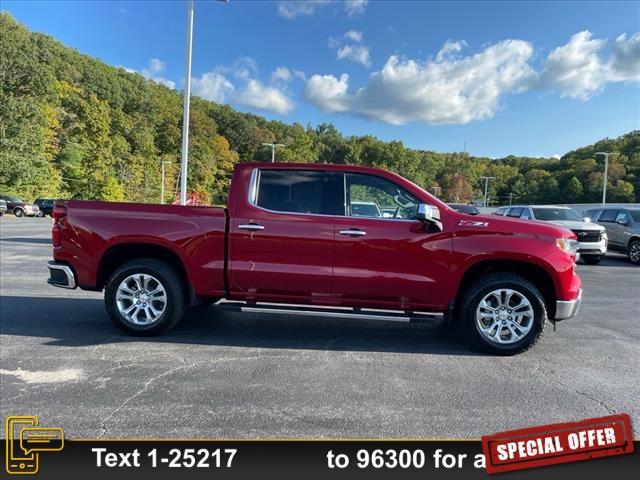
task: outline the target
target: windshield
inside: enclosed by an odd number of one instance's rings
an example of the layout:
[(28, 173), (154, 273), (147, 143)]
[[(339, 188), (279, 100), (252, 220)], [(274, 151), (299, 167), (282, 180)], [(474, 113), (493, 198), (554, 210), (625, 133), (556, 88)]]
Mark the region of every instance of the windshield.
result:
[(564, 220), (577, 221), (583, 221), (582, 217), (578, 213), (571, 209), (567, 208), (534, 208), (533, 211), (536, 219), (544, 221), (560, 221)]

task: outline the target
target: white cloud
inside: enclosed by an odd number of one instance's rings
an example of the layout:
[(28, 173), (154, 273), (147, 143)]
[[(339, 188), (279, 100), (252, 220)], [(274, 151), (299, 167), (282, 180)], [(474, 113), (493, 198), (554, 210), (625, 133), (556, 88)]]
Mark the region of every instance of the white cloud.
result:
[(539, 87), (557, 90), (564, 96), (586, 100), (601, 92), (608, 82), (640, 81), (640, 33), (636, 33), (628, 39), (625, 34), (618, 36), (613, 44), (609, 58), (605, 60), (602, 54), (607, 42), (603, 39), (592, 38), (591, 32), (585, 30), (574, 34), (566, 44), (553, 50), (546, 59), (540, 78)]
[(583, 31), (573, 35), (568, 43), (553, 50), (546, 59), (541, 77), (541, 87), (551, 88), (559, 90), (562, 94), (574, 98), (587, 99), (599, 92), (607, 81), (607, 67), (601, 60), (599, 54), (606, 42), (600, 39), (592, 39), (590, 31)]
[(317, 9), (328, 4), (332, 0), (299, 0), (297, 1), (281, 1), (277, 2), (277, 11), (280, 16), (289, 19), (294, 19), (300, 16), (310, 16), (314, 14)]
[(293, 103), (290, 98), (277, 88), (264, 85), (259, 80), (253, 79), (248, 81), (244, 89), (237, 92), (234, 100), (238, 103), (250, 107), (275, 112), (283, 115), (290, 113), (293, 109)]
[(233, 93), (235, 89), (232, 83), (221, 73), (215, 71), (202, 74), (200, 77), (192, 77), (192, 90), (194, 94), (208, 100), (218, 103), (223, 103), (228, 99), (229, 95)]
[(313, 75), (308, 81), (305, 87), (304, 96), (308, 101), (314, 104), (323, 110), (331, 113), (347, 111), (349, 109), (348, 84), (349, 76), (343, 73), (339, 79), (332, 75)]
[[(533, 49), (532, 43), (522, 40), (506, 40), (487, 46), (477, 53), (465, 56), (462, 52), (467, 45), (463, 40), (448, 40), (436, 55), (424, 61), (404, 58), (396, 55), (390, 57), (381, 70), (371, 73), (367, 85), (350, 90), (348, 75), (313, 75), (307, 81), (304, 93), (304, 98), (326, 112), (341, 112), (393, 124), (421, 121), (433, 124), (461, 124), (493, 117), (500, 108), (504, 96), (529, 90), (557, 90), (564, 96), (586, 100), (598, 93), (610, 82), (640, 82), (640, 32), (628, 37), (624, 34), (617, 37), (611, 46), (608, 58), (603, 55), (607, 40), (593, 38), (589, 31), (581, 31), (572, 36), (566, 44), (551, 51), (537, 71), (532, 65)], [(337, 57), (366, 64), (370, 62), (369, 55), (358, 51), (357, 47), (364, 47), (357, 34), (330, 39), (329, 45), (337, 50)], [(345, 46), (345, 37), (356, 42)]]
[(355, 42), (362, 42), (363, 40), (363, 36), (362, 32), (358, 31), (351, 30), (351, 31), (346, 32), (344, 36), (348, 39), (349, 39)]
[(304, 93), (306, 99), (323, 110), (331, 112), (348, 112), (355, 115), (394, 124), (402, 124), (413, 121), (423, 121), (435, 124), (463, 124), (473, 120), (490, 118), (499, 109), (501, 97), (508, 93), (521, 91), (530, 84), (535, 75), (528, 62), (534, 52), (531, 44), (521, 40), (506, 40), (486, 47), (482, 52), (462, 58), (453, 58), (450, 53), (461, 49), (445, 46), (445, 51), (436, 59), (423, 62), (391, 56), (381, 70), (371, 74), (368, 84), (352, 93), (348, 91), (348, 75), (342, 75), (339, 79), (332, 75), (314, 75), (308, 81)]
[(175, 89), (175, 83), (162, 76), (162, 75), (166, 69), (166, 63), (159, 59), (155, 58), (151, 58), (147, 68), (144, 68), (138, 72), (137, 70), (122, 66), (122, 68), (129, 73), (139, 73), (147, 79), (163, 85), (171, 89)]
[(349, 16), (356, 16), (364, 14), (369, 0), (347, 0), (345, 3), (345, 10)]
[(295, 105), (285, 90), (281, 82), (289, 82), (294, 76), (287, 67), (278, 67), (271, 75), (271, 85), (264, 84), (257, 78), (258, 70), (255, 60), (246, 56), (236, 61), (230, 66), (219, 66), (212, 71), (192, 78), (192, 85), (194, 94), (203, 98), (220, 103), (232, 103), (282, 114), (289, 114), (293, 109)]
[(640, 81), (640, 31), (631, 36), (628, 40), (625, 34), (618, 36), (614, 43), (611, 58), (609, 64), (611, 81)]
[[(340, 60), (349, 60), (363, 65), (367, 67), (371, 65), (371, 48), (361, 43), (365, 40), (364, 39), (362, 32), (352, 30), (337, 38), (330, 36), (328, 43), (329, 47), (336, 50), (336, 57)], [(347, 43), (347, 40), (355, 43)]]
[[(298, 17), (311, 16), (319, 9), (331, 3), (334, 0), (292, 0), (288, 1), (277, 1), (277, 14), (287, 19), (294, 19)], [(365, 13), (368, 0), (348, 0), (340, 2), (344, 5), (344, 10), (349, 17), (353, 17), (361, 15)]]
[(291, 81), (293, 78), (293, 73), (286, 67), (279, 66), (272, 72), (271, 78), (272, 82), (280, 81), (287, 82)]
[(337, 51), (337, 58), (340, 60), (346, 59), (363, 65), (368, 67), (371, 65), (370, 56), (370, 51), (369, 47), (364, 46), (360, 45), (346, 45), (341, 47)]

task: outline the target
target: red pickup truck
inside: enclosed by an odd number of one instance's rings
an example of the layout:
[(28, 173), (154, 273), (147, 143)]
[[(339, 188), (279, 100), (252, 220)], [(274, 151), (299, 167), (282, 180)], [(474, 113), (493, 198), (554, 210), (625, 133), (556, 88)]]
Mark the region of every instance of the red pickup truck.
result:
[(555, 321), (575, 316), (581, 301), (581, 282), (574, 269), (577, 243), (573, 232), (554, 225), (494, 216), (474, 216), (457, 212), (410, 181), (387, 171), (363, 167), (339, 165), (245, 163), (236, 165), (226, 208), (77, 201), (59, 201), (53, 212), (53, 256), (48, 283), (56, 286), (105, 292), (106, 313), (117, 326), (133, 335), (157, 335), (178, 324), (187, 307), (218, 302), (220, 307), (263, 312), (296, 313), (344, 317), (365, 317), (385, 320), (426, 321), (439, 317), (440, 322), (453, 324), (476, 345), (495, 354), (515, 354), (530, 348), (541, 335), (547, 319)]

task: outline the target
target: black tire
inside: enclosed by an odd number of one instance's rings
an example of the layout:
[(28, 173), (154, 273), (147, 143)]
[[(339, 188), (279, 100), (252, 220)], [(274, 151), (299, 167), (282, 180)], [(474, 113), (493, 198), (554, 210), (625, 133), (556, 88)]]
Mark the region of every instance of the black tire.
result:
[(587, 256), (582, 256), (583, 261), (587, 264), (590, 265), (596, 265), (600, 263), (602, 259), (602, 255), (589, 255)]
[[(474, 347), (480, 350), (494, 354), (507, 356), (522, 353), (533, 347), (542, 336), (547, 318), (546, 308), (544, 298), (538, 288), (531, 282), (517, 274), (497, 272), (485, 275), (475, 280), (462, 294), (456, 307), (457, 313), (457, 327)], [(516, 342), (500, 344), (490, 340), (481, 333), (476, 323), (475, 314), (482, 299), (491, 292), (500, 289), (510, 289), (517, 292), (528, 300), (531, 306), (533, 314), (531, 329), (523, 338)]]
[(628, 252), (628, 257), (631, 263), (635, 265), (640, 265), (640, 240), (634, 239), (629, 243)]
[(22, 209), (18, 208), (14, 209), (13, 213), (15, 217), (19, 217), (19, 218), (24, 216), (24, 212)]
[(40, 209), (37, 214), (34, 216), (38, 217), (42, 217), (46, 216), (44, 214), (44, 211), (43, 213)]
[[(186, 298), (184, 281), (176, 271), (169, 265), (162, 261), (154, 259), (139, 259), (127, 263), (118, 268), (111, 276), (107, 283), (105, 291), (105, 306), (108, 315), (115, 325), (130, 335), (141, 336), (155, 336), (166, 332), (175, 326), (183, 317), (186, 309)], [(147, 274), (153, 276), (162, 285), (166, 293), (166, 308), (154, 322), (148, 325), (138, 325), (129, 320), (120, 312), (116, 298), (116, 294), (121, 283), (128, 277), (135, 274)]]

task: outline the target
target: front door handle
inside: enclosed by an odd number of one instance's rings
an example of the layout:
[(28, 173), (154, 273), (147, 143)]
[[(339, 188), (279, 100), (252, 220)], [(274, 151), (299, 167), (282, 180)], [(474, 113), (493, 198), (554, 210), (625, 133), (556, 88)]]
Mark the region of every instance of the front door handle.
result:
[(242, 224), (238, 225), (238, 228), (241, 229), (257, 231), (260, 230), (264, 230), (265, 226), (255, 223), (251, 223), (247, 224)]
[(365, 231), (354, 229), (349, 229), (347, 230), (341, 230), (339, 231), (340, 235), (355, 236), (365, 236), (367, 233)]

